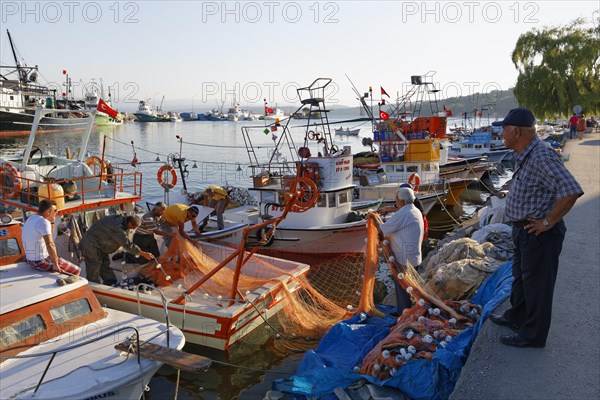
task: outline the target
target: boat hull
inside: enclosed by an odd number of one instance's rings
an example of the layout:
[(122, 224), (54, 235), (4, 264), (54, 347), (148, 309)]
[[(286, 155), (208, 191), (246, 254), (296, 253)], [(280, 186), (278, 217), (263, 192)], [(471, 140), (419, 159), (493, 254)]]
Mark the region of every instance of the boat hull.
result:
[[(14, 112), (10, 111), (0, 110), (0, 136), (23, 135), (29, 135), (31, 131), (34, 119), (34, 114)], [(38, 132), (62, 131), (71, 130), (78, 130), (85, 129), (89, 121), (88, 117), (65, 118), (61, 117), (43, 116), (40, 121)]]
[[(168, 311), (170, 323), (182, 330), (187, 342), (221, 350), (226, 350), (264, 323), (264, 321), (279, 312), (284, 304), (285, 295), (283, 285), (292, 293), (299, 288), (299, 278), (307, 273), (309, 269), (308, 265), (300, 264), (289, 260), (269, 259), (263, 256), (254, 256), (260, 259), (255, 262), (250, 262), (243, 267), (247, 274), (260, 270), (264, 263), (273, 264), (283, 274), (273, 278), (263, 285), (244, 294), (246, 301), (238, 299), (233, 305), (228, 305), (228, 299), (220, 299), (213, 296), (205, 296), (201, 293), (202, 287), (189, 295), (189, 299), (182, 305), (171, 302), (184, 291), (177, 288), (178, 281), (171, 286), (161, 288), (168, 302)], [(92, 290), (100, 302), (111, 308), (137, 314), (141, 311), (142, 316), (159, 321), (165, 321), (164, 306), (157, 291), (139, 294), (140, 303), (138, 309), (138, 296), (137, 292), (118, 287), (114, 287), (96, 283), (90, 283)], [(218, 261), (224, 259), (234, 251), (234, 246), (218, 246), (208, 243), (201, 243), (202, 253)], [(126, 269), (131, 265), (113, 261), (112, 269), (122, 268), (122, 275), (132, 276)], [(224, 268), (232, 268), (233, 260)], [(121, 275), (117, 272), (116, 277), (120, 279)]]

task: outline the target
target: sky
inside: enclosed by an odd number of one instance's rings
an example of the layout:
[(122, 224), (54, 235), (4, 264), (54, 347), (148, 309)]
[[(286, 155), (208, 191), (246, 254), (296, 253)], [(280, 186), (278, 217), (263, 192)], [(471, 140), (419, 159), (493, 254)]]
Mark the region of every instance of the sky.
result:
[(444, 98), (513, 87), (518, 75), (510, 56), (519, 35), (534, 29), (565, 24), (581, 16), (589, 21), (600, 12), (600, 1), (230, 1), (7, 1), (1, 0), (0, 57), (3, 65), (15, 65), (5, 29), (10, 32), (19, 54), (28, 66), (39, 65), (40, 83), (63, 86), (65, 69), (74, 84), (74, 96), (82, 97), (85, 85), (102, 80), (106, 92), (110, 85), (114, 107), (133, 112), (139, 100), (148, 99), (157, 106), (164, 96), (163, 110), (177, 108), (181, 111), (205, 111), (223, 103), (226, 109), (235, 99), (243, 106), (262, 106), (265, 97), (271, 106), (299, 105), (295, 88), (308, 86), (315, 78), (325, 77), (334, 79), (324, 96), (331, 105), (359, 106), (347, 75), (362, 94), (371, 86), (378, 98), (380, 85), (393, 98), (405, 91), (412, 75), (429, 75)]

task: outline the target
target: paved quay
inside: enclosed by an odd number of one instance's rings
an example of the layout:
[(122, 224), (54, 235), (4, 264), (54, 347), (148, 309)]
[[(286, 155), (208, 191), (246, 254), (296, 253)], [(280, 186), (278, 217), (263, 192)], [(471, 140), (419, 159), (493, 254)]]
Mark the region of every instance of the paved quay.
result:
[[(454, 400), (469, 399), (553, 399), (600, 399), (600, 347), (598, 343), (600, 328), (600, 133), (596, 132), (585, 135), (584, 141), (570, 140), (566, 145), (563, 152), (571, 157), (566, 165), (582, 186), (585, 193), (566, 217), (567, 233), (563, 246), (554, 296), (552, 324), (546, 346), (542, 349), (508, 347), (499, 342), (499, 336), (510, 332), (508, 328), (500, 327), (486, 321), (471, 350), (470, 355), (450, 399)], [(508, 299), (497, 310), (504, 310), (509, 306)]]

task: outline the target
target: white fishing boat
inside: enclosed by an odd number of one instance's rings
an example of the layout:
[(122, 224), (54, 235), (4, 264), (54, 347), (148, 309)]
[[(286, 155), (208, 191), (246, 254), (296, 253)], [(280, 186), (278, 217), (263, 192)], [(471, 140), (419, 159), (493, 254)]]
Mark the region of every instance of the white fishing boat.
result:
[[(181, 356), (186, 354), (177, 351), (185, 345), (184, 335), (178, 328), (124, 312), (102, 307), (83, 278), (75, 280), (62, 274), (34, 270), (24, 260), (20, 224), (4, 214), (0, 228), (0, 246), (3, 250), (0, 257), (0, 370), (0, 399), (90, 399), (113, 398), (137, 400), (142, 396), (150, 379), (163, 363), (165, 354)], [(204, 359), (196, 365), (198, 373), (210, 367), (210, 360)], [(142, 350), (140, 357), (127, 351), (128, 345)], [(125, 351), (115, 351), (115, 345), (125, 345)], [(154, 359), (147, 358), (151, 347)]]
[(138, 122), (157, 122), (161, 119), (153, 108), (151, 108), (147, 102), (143, 100), (140, 100), (137, 111), (133, 113), (135, 117)]
[[(264, 254), (301, 261), (311, 262), (316, 259), (323, 260), (344, 254), (364, 252), (366, 233), (365, 223), (352, 208), (354, 185), (352, 181), (353, 159), (351, 154), (346, 154), (333, 144), (330, 127), (326, 122), (326, 111), (323, 92), (332, 79), (318, 78), (309, 87), (297, 89), (303, 107), (310, 106), (309, 115), (320, 115), (320, 120), (307, 120), (307, 132), (303, 146), (297, 149), (292, 145), (291, 134), (287, 124), (279, 129), (280, 133), (276, 150), (281, 153), (288, 152), (289, 161), (280, 161), (273, 155), (270, 160), (259, 160), (252, 144), (252, 138), (265, 127), (250, 126), (242, 128), (250, 160), (250, 166), (253, 172), (253, 185), (250, 189), (256, 193), (258, 206), (245, 206), (228, 210), (224, 213), (225, 219), (237, 223), (256, 224), (273, 217), (280, 216), (284, 209), (286, 191), (291, 187), (301, 189), (305, 197), (314, 200), (314, 207), (292, 210), (268, 239), (265, 246), (258, 251)], [(257, 240), (261, 240), (268, 229), (252, 231)], [(216, 240), (221, 243), (236, 244), (235, 238)], [(311, 126), (316, 123), (322, 131), (313, 131)]]
[(498, 162), (511, 150), (504, 145), (501, 127), (488, 127), (470, 133), (464, 134), (452, 142), (452, 146), (449, 150), (449, 155), (464, 158), (481, 157), (486, 156), (489, 162)]

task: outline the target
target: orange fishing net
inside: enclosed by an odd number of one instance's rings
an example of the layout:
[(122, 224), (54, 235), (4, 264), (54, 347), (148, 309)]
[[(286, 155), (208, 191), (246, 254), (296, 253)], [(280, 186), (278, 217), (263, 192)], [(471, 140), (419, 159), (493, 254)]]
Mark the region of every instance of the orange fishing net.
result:
[[(278, 282), (282, 287), (285, 297), (282, 309), (277, 315), (285, 338), (320, 338), (337, 322), (359, 312), (382, 315), (375, 307), (373, 296), (375, 277), (380, 251), (385, 255), (394, 278), (411, 296), (416, 306), (404, 312), (390, 336), (376, 347), (363, 363), (364, 372), (383, 377), (402, 364), (394, 357), (402, 353), (403, 346), (412, 346), (420, 351), (404, 357), (428, 358), (435, 347), (438, 341), (424, 342), (425, 335), (452, 336), (476, 319), (471, 306), (462, 303), (444, 302), (427, 289), (421, 277), (413, 267), (399, 265), (394, 258), (387, 240), (380, 242), (379, 220), (376, 214), (370, 214), (367, 224), (367, 250), (365, 255), (348, 254), (312, 267), (307, 276), (297, 277), (290, 289), (281, 281), (289, 276), (289, 272), (270, 263), (267, 258), (252, 256), (242, 266), (235, 295), (236, 301), (244, 300), (244, 293), (251, 292), (269, 283)], [(198, 248), (183, 238), (175, 237), (165, 255), (161, 256), (163, 272), (151, 265), (142, 273), (161, 286), (169, 286), (174, 280), (182, 279), (185, 287), (189, 288), (202, 279), (206, 280), (197, 290), (211, 296), (229, 296), (232, 292), (232, 283), (235, 279), (235, 258), (231, 257), (227, 264), (215, 271), (220, 262), (233, 254), (233, 249), (217, 247)], [(388, 360), (390, 353), (396, 361)], [(218, 253), (209, 254), (209, 249)], [(166, 275), (172, 277), (168, 281)]]

